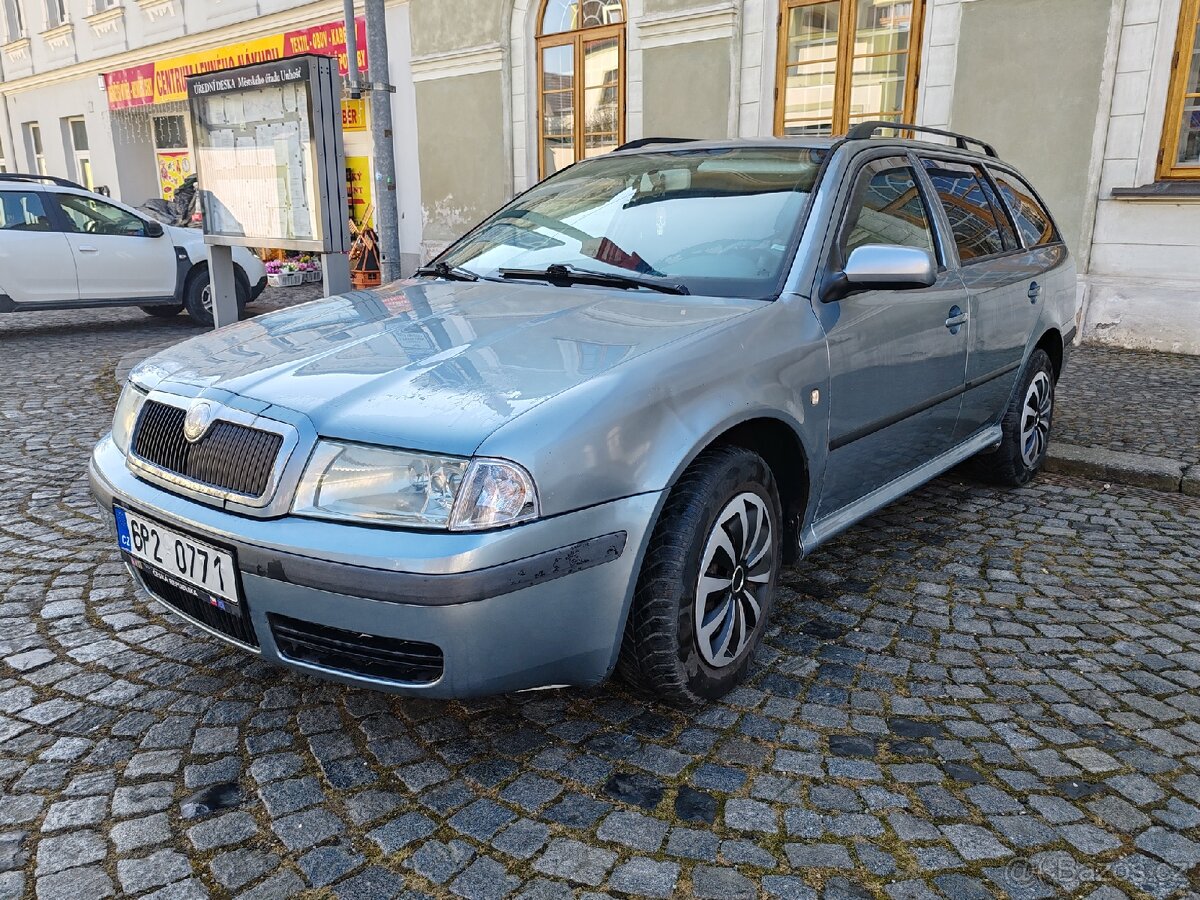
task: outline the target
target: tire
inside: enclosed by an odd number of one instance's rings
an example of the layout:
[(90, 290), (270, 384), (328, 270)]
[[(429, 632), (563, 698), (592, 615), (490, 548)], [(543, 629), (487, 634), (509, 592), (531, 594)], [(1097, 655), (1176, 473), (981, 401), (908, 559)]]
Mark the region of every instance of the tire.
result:
[(1055, 378), (1052, 362), (1044, 350), (1036, 349), (1025, 366), (1019, 384), (1001, 421), (1003, 436), (999, 448), (976, 457), (972, 465), (978, 477), (993, 483), (1016, 487), (1027, 484), (1041, 468), (1048, 452), (1054, 407)]
[[(210, 277), (207, 267), (198, 267), (189, 277), (184, 290), (184, 307), (195, 323), (205, 327), (212, 327), (214, 323), (210, 296)], [(235, 277), (239, 320), (243, 314), (248, 300), (249, 291), (240, 277)]]
[(172, 318), (178, 315), (184, 309), (184, 304), (172, 304), (143, 306), (139, 308), (146, 314), (156, 318)]
[[(688, 468), (670, 494), (652, 534), (633, 597), (618, 662), (618, 675), (632, 688), (678, 705), (690, 707), (722, 696), (744, 681), (752, 658), (765, 632), (782, 562), (781, 543), (782, 512), (778, 491), (771, 470), (760, 456), (741, 447), (707, 450)], [(746, 549), (738, 509), (744, 513), (751, 545)], [(708, 582), (711, 592), (701, 595), (701, 575), (720, 576)], [(735, 560), (722, 546), (718, 528), (739, 558)], [(750, 595), (757, 604), (757, 615), (746, 593), (754, 583), (762, 586)], [(762, 522), (770, 529), (765, 538), (754, 523)], [(730, 588), (721, 590), (720, 581), (730, 581)], [(706, 619), (698, 619), (701, 601)], [(712, 629), (705, 635), (704, 622)]]

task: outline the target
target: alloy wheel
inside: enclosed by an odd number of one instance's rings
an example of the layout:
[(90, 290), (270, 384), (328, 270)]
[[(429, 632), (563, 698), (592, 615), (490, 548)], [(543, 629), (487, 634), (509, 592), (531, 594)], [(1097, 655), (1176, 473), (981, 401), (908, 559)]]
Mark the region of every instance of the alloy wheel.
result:
[(723, 668), (737, 661), (749, 644), (762, 615), (761, 599), (767, 590), (775, 568), (773, 525), (769, 508), (763, 499), (750, 492), (743, 492), (729, 501), (717, 517), (704, 548), (694, 602), (696, 640), (701, 654), (707, 664), (715, 668)]
[(1032, 380), (1027, 391), (1021, 414), (1021, 451), (1023, 461), (1028, 468), (1035, 468), (1047, 447), (1052, 416), (1053, 398), (1053, 386), (1049, 375), (1043, 371), (1038, 371)]

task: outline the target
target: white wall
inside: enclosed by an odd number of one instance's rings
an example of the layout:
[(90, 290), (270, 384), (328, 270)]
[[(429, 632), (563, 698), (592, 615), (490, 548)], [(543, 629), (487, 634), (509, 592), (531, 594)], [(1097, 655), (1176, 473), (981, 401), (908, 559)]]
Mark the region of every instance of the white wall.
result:
[(1200, 354), (1200, 197), (1170, 201), (1112, 196), (1113, 188), (1141, 188), (1154, 182), (1165, 117), (1171, 60), (1177, 40), (1181, 0), (1125, 0), (1103, 156), (1090, 264), (1085, 280), (1084, 330), (1088, 340), (1114, 345)]

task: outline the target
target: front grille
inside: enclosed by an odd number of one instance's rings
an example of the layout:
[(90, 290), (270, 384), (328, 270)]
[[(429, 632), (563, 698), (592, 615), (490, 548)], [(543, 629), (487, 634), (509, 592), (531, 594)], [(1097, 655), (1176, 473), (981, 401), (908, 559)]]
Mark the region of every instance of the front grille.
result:
[(326, 668), (393, 681), (412, 683), (431, 683), (441, 677), (444, 666), (443, 651), (434, 644), (365, 634), (302, 621), (275, 614), (268, 615), (276, 644), (281, 654), (293, 660), (306, 662)]
[(283, 440), (282, 435), (220, 420), (214, 422), (204, 436), (194, 443), (187, 441), (183, 429), (187, 411), (178, 407), (151, 400), (144, 404), (133, 441), (133, 452), (151, 465), (212, 488), (256, 498), (263, 496), (270, 485), (270, 480)]
[(243, 603), (241, 616), (220, 609), (214, 606), (149, 570), (139, 567), (138, 571), (146, 587), (150, 592), (173, 608), (217, 632), (249, 646), (257, 648), (259, 643), (249, 616), (249, 612)]

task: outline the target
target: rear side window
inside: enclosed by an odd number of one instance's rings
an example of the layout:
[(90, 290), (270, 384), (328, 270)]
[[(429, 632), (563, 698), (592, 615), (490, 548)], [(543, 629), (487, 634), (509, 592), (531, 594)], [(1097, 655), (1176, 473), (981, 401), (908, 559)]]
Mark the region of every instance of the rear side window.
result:
[(0, 230), (25, 231), (51, 231), (51, 225), (39, 193), (34, 192), (14, 191), (0, 191)]
[(916, 174), (906, 160), (893, 158), (874, 161), (865, 166), (858, 178), (848, 211), (840, 255), (844, 261), (855, 248), (868, 244), (902, 245), (933, 252), (934, 248), (929, 216), (917, 184)]
[(924, 164), (949, 221), (961, 262), (965, 263), (1015, 249), (1017, 245), (1011, 226), (984, 174), (975, 166), (944, 161), (925, 159)]
[(1051, 218), (1027, 184), (1015, 176), (1001, 172), (993, 172), (999, 190), (1015, 221), (1025, 246), (1037, 246), (1056, 242), (1058, 238)]

